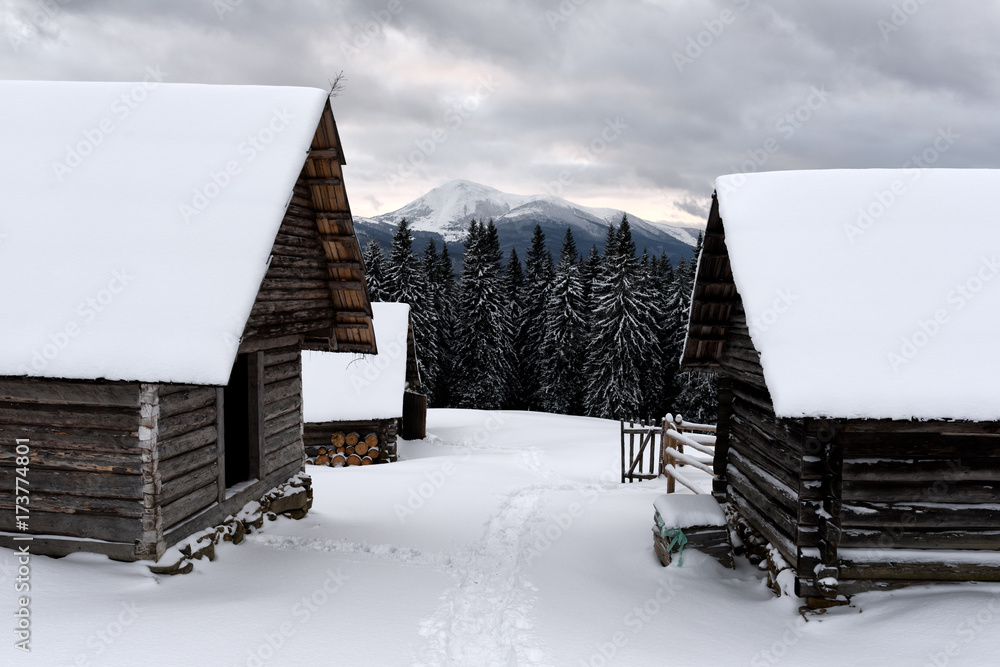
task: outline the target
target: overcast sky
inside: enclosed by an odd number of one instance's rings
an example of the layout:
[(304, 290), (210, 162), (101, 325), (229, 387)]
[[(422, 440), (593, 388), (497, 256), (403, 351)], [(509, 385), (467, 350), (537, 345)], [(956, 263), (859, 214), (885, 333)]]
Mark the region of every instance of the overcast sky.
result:
[(1000, 2), (989, 0), (368, 0), (280, 2), (276, 0), (0, 0), (0, 79), (141, 81), (149, 67), (160, 68), (169, 82), (326, 86), (342, 70), (347, 84), (333, 102), (348, 162), (345, 178), (356, 216), (389, 212), (450, 179), (465, 178), (519, 194), (549, 192), (583, 204), (623, 208), (649, 220), (692, 221), (704, 219), (716, 175), (747, 170), (902, 166), (916, 154), (937, 167), (1000, 167)]

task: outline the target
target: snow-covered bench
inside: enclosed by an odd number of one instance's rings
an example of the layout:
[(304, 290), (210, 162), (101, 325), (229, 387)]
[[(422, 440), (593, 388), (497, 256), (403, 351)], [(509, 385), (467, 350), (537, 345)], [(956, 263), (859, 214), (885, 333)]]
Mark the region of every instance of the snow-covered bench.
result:
[(670, 565), (673, 555), (685, 548), (696, 549), (714, 557), (725, 567), (734, 568), (733, 553), (726, 518), (719, 504), (712, 495), (705, 494), (691, 495), (663, 494), (654, 500), (654, 549), (662, 565)]

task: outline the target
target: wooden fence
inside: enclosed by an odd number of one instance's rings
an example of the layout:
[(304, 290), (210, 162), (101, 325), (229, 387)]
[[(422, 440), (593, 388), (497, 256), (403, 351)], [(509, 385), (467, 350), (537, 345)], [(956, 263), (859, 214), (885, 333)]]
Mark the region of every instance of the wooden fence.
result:
[[(674, 493), (677, 481), (696, 494), (703, 493), (694, 482), (680, 471), (681, 467), (687, 465), (706, 473), (712, 477), (716, 476), (713, 468), (715, 452), (716, 426), (684, 422), (680, 415), (674, 417), (668, 414), (664, 421), (664, 445), (662, 449), (663, 456), (660, 471), (668, 477), (667, 493)], [(684, 452), (686, 447), (690, 448), (688, 452)]]
[(695, 493), (702, 493), (698, 486), (678, 469), (684, 466), (690, 466), (714, 477), (713, 465), (716, 427), (712, 425), (685, 423), (681, 416), (667, 415), (662, 421), (648, 420), (621, 422), (621, 483), (655, 479), (664, 474), (668, 477), (668, 493), (674, 493), (677, 481)]

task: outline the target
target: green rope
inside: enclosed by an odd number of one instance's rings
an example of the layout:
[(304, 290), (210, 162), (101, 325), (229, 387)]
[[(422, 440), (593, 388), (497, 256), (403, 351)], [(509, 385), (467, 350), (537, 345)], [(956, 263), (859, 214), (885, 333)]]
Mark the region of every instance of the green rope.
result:
[(688, 541), (681, 528), (674, 528), (668, 529), (661, 526), (660, 535), (663, 539), (669, 539), (668, 551), (673, 554), (676, 548), (678, 568), (683, 564), (682, 556), (684, 548)]

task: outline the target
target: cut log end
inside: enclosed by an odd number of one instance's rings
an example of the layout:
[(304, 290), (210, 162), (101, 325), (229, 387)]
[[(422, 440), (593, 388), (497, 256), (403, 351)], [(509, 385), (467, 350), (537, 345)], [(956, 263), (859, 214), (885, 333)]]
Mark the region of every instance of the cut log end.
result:
[(379, 443), (378, 435), (375, 433), (370, 433), (365, 436), (364, 441), (368, 446), (369, 448), (376, 447)]
[(344, 446), (346, 435), (342, 432), (335, 432), (331, 437), (331, 443), (333, 447), (338, 449)]
[(356, 446), (360, 440), (359, 434), (353, 432), (348, 434), (347, 434), (345, 439), (346, 445), (351, 446)]
[(354, 466), (361, 465), (361, 457), (355, 454), (352, 454), (346, 458), (346, 464), (349, 466)]

